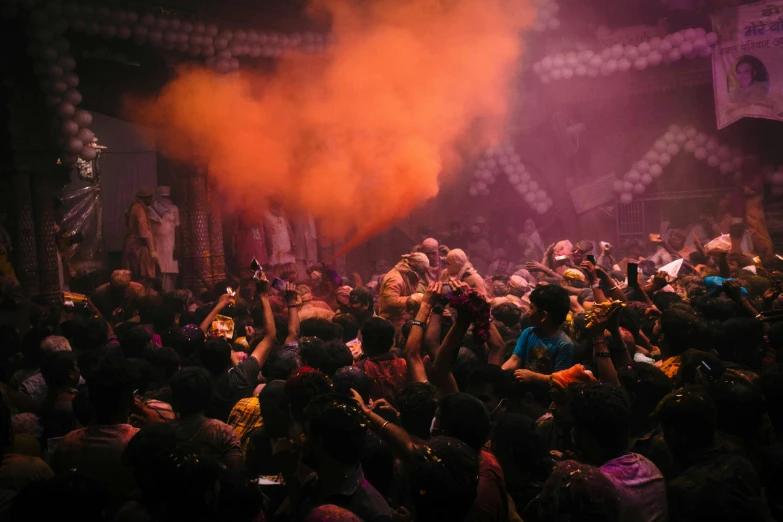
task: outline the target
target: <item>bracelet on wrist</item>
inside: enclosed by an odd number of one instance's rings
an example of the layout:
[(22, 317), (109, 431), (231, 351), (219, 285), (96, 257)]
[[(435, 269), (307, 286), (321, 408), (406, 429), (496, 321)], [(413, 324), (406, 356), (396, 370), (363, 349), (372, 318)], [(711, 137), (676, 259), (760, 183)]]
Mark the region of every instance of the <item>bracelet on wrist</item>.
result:
[(424, 322), (417, 320), (412, 320), (411, 323), (412, 326), (418, 326), (424, 328), (426, 328), (426, 324)]
[(611, 353), (609, 352), (599, 352), (594, 354), (595, 357), (607, 358), (611, 358)]

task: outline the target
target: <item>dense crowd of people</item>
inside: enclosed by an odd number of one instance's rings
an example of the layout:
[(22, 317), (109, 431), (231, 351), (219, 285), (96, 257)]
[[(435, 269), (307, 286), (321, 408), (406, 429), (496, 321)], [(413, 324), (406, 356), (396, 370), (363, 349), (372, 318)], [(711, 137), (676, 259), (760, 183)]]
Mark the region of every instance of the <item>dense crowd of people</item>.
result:
[(531, 221), (507, 234), (506, 242), (493, 250), (482, 219), (463, 232), (458, 224), (440, 241), (429, 237), (364, 284), (358, 274), (344, 275), (325, 265), (310, 266), (305, 273), (256, 271), (237, 282), (219, 281), (199, 296), (183, 289), (165, 292), (159, 281), (134, 278), (130, 271), (117, 270), (102, 287), (80, 289), (89, 299), (69, 294), (59, 306), (28, 300), (13, 277), (0, 278), (0, 451), (0, 520), (165, 521), (440, 521), (501, 522), (619, 521), (623, 522), (783, 520), (783, 477), (774, 471), (783, 465), (783, 354), (783, 263), (771, 251), (753, 252), (756, 237), (742, 219), (721, 223), (705, 213), (702, 223), (623, 245), (623, 257), (610, 244), (564, 240), (546, 247)]

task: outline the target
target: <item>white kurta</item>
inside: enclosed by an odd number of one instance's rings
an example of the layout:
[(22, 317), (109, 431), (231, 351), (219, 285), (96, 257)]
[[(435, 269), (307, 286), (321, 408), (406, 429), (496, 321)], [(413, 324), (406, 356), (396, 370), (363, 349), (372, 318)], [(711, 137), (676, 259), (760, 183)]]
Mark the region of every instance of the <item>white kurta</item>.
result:
[(178, 208), (172, 205), (171, 209), (162, 216), (160, 222), (151, 220), (151, 227), (158, 255), (161, 272), (165, 274), (167, 273), (174, 274), (178, 273), (178, 262), (174, 259), (175, 239), (175, 233), (176, 227), (180, 226), (180, 221)]
[(285, 216), (276, 216), (266, 211), (264, 219), (264, 226), (268, 239), (268, 250), (271, 251), (268, 262), (272, 266), (291, 264), (295, 263), (293, 248), (292, 233)]

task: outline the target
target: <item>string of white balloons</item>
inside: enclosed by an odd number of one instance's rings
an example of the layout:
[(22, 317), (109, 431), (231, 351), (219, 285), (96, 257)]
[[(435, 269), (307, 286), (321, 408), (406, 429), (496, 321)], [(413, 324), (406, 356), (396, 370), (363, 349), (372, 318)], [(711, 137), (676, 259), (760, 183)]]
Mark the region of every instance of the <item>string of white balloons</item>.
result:
[(636, 45), (615, 44), (600, 51), (586, 50), (548, 55), (533, 65), (533, 69), (543, 83), (576, 77), (596, 77), (600, 75), (608, 76), (616, 72), (625, 72), (631, 69), (642, 70), (660, 65), (679, 61), (684, 58), (691, 59), (710, 56), (718, 40), (717, 34), (713, 32), (707, 33), (703, 28), (692, 28), (667, 35), (663, 38), (656, 37)]
[(557, 30), (560, 26), (560, 21), (557, 14), (561, 8), (556, 0), (540, 0), (536, 14), (536, 18), (532, 25), (532, 29), (537, 32), (543, 32), (547, 30)]
[[(693, 154), (697, 160), (704, 161), (711, 167), (716, 168), (724, 175), (738, 177), (744, 160), (748, 157), (740, 150), (720, 143), (717, 138), (698, 131), (695, 127), (690, 125), (682, 127), (673, 123), (666, 132), (659, 137), (639, 161), (635, 162), (631, 169), (619, 179), (614, 182), (613, 189), (618, 195), (621, 203), (628, 204), (632, 202), (635, 195), (643, 194), (651, 183), (660, 176), (676, 155), (683, 151)], [(771, 185), (773, 195), (779, 196), (783, 195), (783, 164), (776, 169), (771, 166), (763, 166), (767, 183)]]
[(489, 187), (495, 183), (497, 173), (504, 173), (507, 177), (508, 181), (522, 197), (528, 205), (539, 214), (545, 214), (553, 205), (553, 201), (545, 189), (541, 188), (538, 182), (533, 180), (525, 165), (510, 143), (505, 143), (498, 146), (487, 148), (476, 164), (476, 169), (474, 173), (474, 178), (471, 182), (468, 191), (472, 197), (489, 195)]

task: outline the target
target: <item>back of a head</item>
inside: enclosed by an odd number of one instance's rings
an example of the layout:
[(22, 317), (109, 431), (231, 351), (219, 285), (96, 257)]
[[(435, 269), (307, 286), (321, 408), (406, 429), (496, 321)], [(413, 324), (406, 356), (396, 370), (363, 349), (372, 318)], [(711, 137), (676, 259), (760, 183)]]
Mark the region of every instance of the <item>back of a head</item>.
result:
[(468, 376), (468, 385), (466, 392), (481, 400), (489, 408), (487, 403), (489, 394), (496, 396), (499, 400), (506, 399), (510, 396), (513, 381), (508, 373), (504, 372), (500, 366), (483, 363), (478, 363), (470, 372)]
[(231, 347), (226, 339), (221, 337), (208, 340), (199, 351), (199, 358), (203, 366), (213, 375), (218, 375), (228, 370), (231, 364)]
[(268, 383), (261, 391), (258, 396), (261, 414), (264, 420), (264, 429), (266, 434), (270, 437), (287, 437), (289, 420), (290, 405), (285, 393), (285, 381), (276, 380)]
[(610, 522), (619, 521), (619, 498), (617, 490), (610, 480), (597, 468), (575, 461), (569, 460), (558, 463), (547, 481), (534, 505), (538, 520), (550, 522), (568, 521), (591, 522)]
[(379, 355), (387, 353), (393, 347), (395, 330), (391, 322), (385, 319), (378, 317), (372, 317), (365, 322), (361, 327), (362, 341), (362, 347), (365, 353), (369, 356)]
[(188, 442), (174, 446), (169, 452), (161, 454), (160, 473), (165, 494), (161, 497), (165, 502), (166, 520), (209, 520), (212, 518), (206, 513), (216, 511), (217, 503), (213, 495), (221, 474), (221, 463), (211, 451), (203, 445)]
[(96, 373), (90, 377), (87, 383), (90, 401), (95, 411), (96, 421), (101, 424), (107, 423), (129, 410), (133, 401), (133, 380), (132, 369), (126, 360), (112, 358), (104, 359)]
[(477, 453), (462, 441), (447, 437), (435, 437), (429, 441), (428, 447), (418, 450), (411, 456), (410, 494), (414, 509), (414, 519), (421, 522), (449, 521), (462, 522), (466, 518), (477, 496), (479, 466)]
[(196, 324), (188, 324), (180, 328), (179, 334), (173, 347), (179, 354), (183, 360), (190, 357), (192, 355), (199, 352), (204, 343), (206, 338), (204, 333)]
[(439, 424), (443, 435), (461, 440), (477, 452), (482, 448), (490, 433), (490, 417), (483, 403), (478, 399), (466, 393), (455, 393), (442, 398), (439, 405)]
[(677, 294), (673, 292), (661, 291), (653, 295), (653, 302), (656, 307), (660, 310), (664, 312), (668, 310), (673, 304), (681, 302), (682, 298)]
[(661, 423), (667, 443), (672, 452), (681, 456), (690, 451), (711, 448), (714, 443), (714, 438), (716, 426), (716, 409), (715, 404), (704, 389), (696, 387), (686, 387), (673, 391), (660, 401), (654, 413), (655, 418)]
[(334, 340), (323, 344), (320, 361), (320, 365), (316, 368), (325, 373), (328, 377), (332, 377), (339, 369), (353, 365), (353, 357), (349, 348), (342, 342), (338, 340)]
[(511, 303), (503, 303), (492, 309), (491, 314), (493, 318), (509, 328), (519, 325), (519, 321), (521, 317), (521, 310), (515, 305)]
[(661, 329), (665, 340), (671, 350), (671, 355), (678, 355), (690, 348), (699, 348), (703, 342), (702, 335), (704, 329), (703, 324), (697, 316), (684, 310), (678, 309), (666, 309), (662, 314), (660, 321)]
[(41, 351), (45, 354), (49, 354), (62, 351), (71, 352), (72, 348), (67, 338), (63, 336), (47, 336), (41, 343)]
[(367, 306), (369, 310), (372, 310), (374, 302), (372, 292), (368, 288), (364, 287), (358, 287), (353, 289), (350, 293), (349, 298), (350, 302), (358, 303), (364, 306)]
[(154, 374), (165, 380), (170, 379), (180, 367), (180, 355), (172, 348), (165, 346), (160, 348), (155, 347), (149, 348), (145, 352), (145, 358), (152, 366)]
[(627, 366), (623, 366), (618, 369), (618, 378), (622, 387), (633, 397), (633, 410), (635, 415), (647, 418), (654, 410), (661, 399), (673, 390), (673, 383), (662, 370), (650, 364), (636, 362)]
[(172, 405), (175, 411), (182, 415), (195, 414), (203, 411), (209, 400), (213, 391), (213, 385), (209, 374), (202, 367), (190, 366), (181, 369), (173, 376), (170, 382), (170, 386), (172, 395)]
[(491, 439), (493, 453), (504, 468), (509, 467), (530, 472), (533, 476), (546, 474), (546, 468), (549, 461), (549, 455), (543, 440), (537, 431), (535, 421), (524, 415), (518, 414), (504, 414), (499, 417), (492, 430)]
[(554, 325), (559, 325), (564, 322), (571, 307), (568, 291), (559, 286), (548, 285), (538, 287), (529, 295), (530, 302), (534, 304), (539, 311), (543, 311), (547, 313), (547, 320)]
[(278, 348), (272, 352), (269, 358), (263, 368), (263, 373), (267, 380), (287, 380), (296, 369), (300, 367), (300, 359), (296, 352), (290, 350)]
[(363, 413), (353, 399), (339, 395), (330, 393), (314, 397), (303, 411), (303, 419), (308, 431), (309, 436), (320, 440), (324, 451), (332, 458), (342, 464), (358, 464), (367, 433), (367, 425)]
[(715, 404), (717, 412), (717, 430), (741, 437), (750, 437), (757, 432), (764, 416), (765, 410), (764, 399), (761, 389), (742, 375), (732, 370), (728, 370), (710, 383), (710, 395)]
[(624, 451), (627, 446), (630, 429), (631, 413), (631, 404), (628, 394), (620, 387), (598, 382), (583, 384), (571, 384), (568, 389), (575, 426), (582, 435), (587, 435), (596, 443), (608, 450)]
[(300, 325), (300, 337), (316, 337), (324, 341), (329, 341), (340, 338), (342, 333), (339, 325), (325, 319), (313, 317), (302, 321)]
[[(69, 351), (60, 351), (44, 355), (40, 368), (42, 375), (49, 389), (54, 389), (69, 385), (74, 386), (78, 380), (78, 371), (76, 371), (76, 360), (74, 354)], [(74, 380), (74, 373), (76, 374)]]
[(285, 393), (290, 403), (291, 414), (295, 420), (301, 421), (304, 410), (312, 399), (318, 395), (327, 394), (332, 391), (332, 385), (329, 379), (321, 372), (309, 367), (301, 367), (294, 372), (286, 382), (285, 387)]
[(331, 504), (325, 504), (317, 507), (308, 513), (304, 518), (304, 522), (363, 522), (360, 518), (352, 512), (344, 508)]
[(712, 352), (698, 350), (692, 349), (688, 349), (680, 355), (680, 367), (675, 378), (675, 382), (676, 386), (680, 387), (688, 385), (700, 384), (698, 377), (698, 372), (701, 371), (704, 376), (710, 378), (716, 378), (723, 374), (725, 366), (722, 360)]
[(152, 337), (150, 332), (146, 326), (140, 325), (131, 328), (119, 336), (119, 341), (122, 350), (126, 358), (142, 358), (145, 349), (151, 341)]
[(370, 380), (361, 368), (354, 366), (344, 366), (336, 371), (332, 377), (332, 381), (335, 393), (347, 396), (352, 396), (350, 389), (355, 389), (367, 404), (370, 400)]
[(341, 338), (343, 342), (350, 342), (358, 337), (359, 329), (359, 324), (357, 320), (353, 315), (347, 314), (337, 314), (332, 318), (332, 322), (340, 326), (342, 331), (342, 336)]
[(400, 420), (402, 427), (412, 435), (424, 440), (429, 439), (431, 424), (438, 406), (437, 390), (430, 383), (409, 383), (395, 395), (395, 401), (400, 414)]
[(745, 363), (753, 367), (761, 362), (752, 356), (759, 352), (758, 348), (763, 341), (764, 333), (764, 324), (755, 318), (746, 317), (730, 319), (724, 322), (722, 326), (722, 334), (717, 340), (717, 349), (722, 359), (736, 362)]

